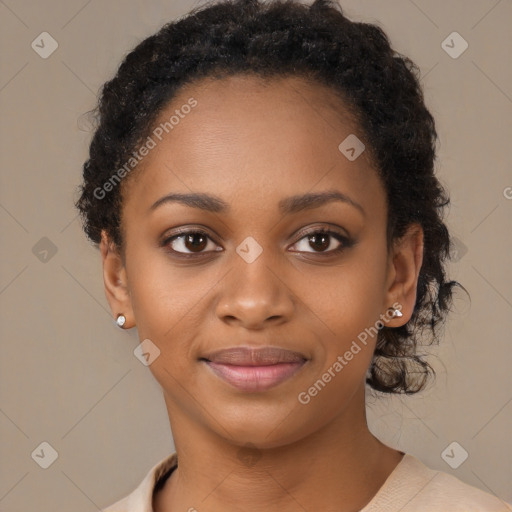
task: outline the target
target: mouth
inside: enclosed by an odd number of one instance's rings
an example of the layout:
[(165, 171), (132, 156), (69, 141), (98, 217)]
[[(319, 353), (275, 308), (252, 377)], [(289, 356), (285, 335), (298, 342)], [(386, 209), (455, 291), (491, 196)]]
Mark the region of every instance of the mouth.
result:
[(216, 376), (232, 386), (244, 392), (255, 392), (264, 391), (273, 387), (290, 378), (298, 372), (308, 360), (304, 354), (271, 346), (258, 348), (242, 347), (237, 347), (226, 349), (212, 353), (200, 358)]

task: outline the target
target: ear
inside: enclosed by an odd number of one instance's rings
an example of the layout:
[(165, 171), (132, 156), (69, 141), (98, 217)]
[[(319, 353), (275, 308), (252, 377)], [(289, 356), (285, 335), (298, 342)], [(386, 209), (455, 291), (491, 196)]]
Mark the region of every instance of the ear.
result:
[(394, 243), (388, 262), (388, 269), (387, 290), (384, 305), (385, 310), (392, 307), (401, 311), (403, 316), (391, 319), (386, 323), (390, 327), (398, 327), (405, 324), (411, 317), (413, 312), (417, 294), (417, 287), (418, 279), (423, 260), (424, 235), (422, 227), (417, 223), (413, 223), (409, 225), (407, 230), (403, 237)]
[(104, 283), (106, 296), (113, 314), (115, 320), (119, 314), (123, 314), (127, 318), (123, 328), (129, 328), (135, 325), (125, 266), (119, 250), (112, 241), (110, 241), (106, 232), (102, 229), (101, 241), (99, 246), (102, 258)]

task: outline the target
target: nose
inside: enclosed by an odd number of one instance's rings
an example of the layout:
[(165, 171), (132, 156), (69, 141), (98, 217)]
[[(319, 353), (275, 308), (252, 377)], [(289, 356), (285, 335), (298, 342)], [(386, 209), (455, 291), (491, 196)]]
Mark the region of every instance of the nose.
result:
[(223, 287), (216, 308), (216, 314), (224, 323), (238, 324), (248, 329), (258, 330), (263, 328), (270, 323), (276, 325), (289, 321), (293, 314), (296, 302), (290, 286), (286, 281), (286, 273), (280, 272), (276, 265), (270, 266), (270, 260), (263, 251), (255, 261), (248, 263), (236, 254), (231, 270), (221, 282)]

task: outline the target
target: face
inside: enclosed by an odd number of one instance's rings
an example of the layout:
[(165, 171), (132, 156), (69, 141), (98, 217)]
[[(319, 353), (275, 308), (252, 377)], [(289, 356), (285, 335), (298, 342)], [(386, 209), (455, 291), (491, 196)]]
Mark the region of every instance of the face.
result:
[[(114, 314), (124, 312), (128, 327), (137, 325), (140, 341), (149, 339), (161, 353), (148, 367), (163, 389), (169, 411), (238, 444), (249, 442), (261, 447), (271, 447), (301, 439), (342, 416), (361, 394), (376, 342), (376, 325), (399, 326), (385, 312), (396, 300), (403, 306), (401, 324), (407, 321), (407, 308), (413, 305), (418, 266), (414, 269), (414, 249), (396, 261), (386, 250), (386, 224), (387, 208), (385, 191), (365, 152), (351, 161), (339, 150), (339, 144), (352, 134), (364, 141), (364, 136), (329, 89), (294, 78), (278, 79), (265, 84), (253, 77), (236, 76), (218, 81), (204, 80), (182, 90), (159, 116), (151, 136), (155, 144), (146, 156), (140, 169), (124, 184), (122, 222), (126, 245), (124, 263), (102, 243), (107, 294)], [(265, 369), (240, 369), (233, 382), (221, 376), (227, 368), (213, 365), (203, 359), (215, 351), (241, 346), (250, 348), (272, 346), (300, 354), (300, 362), (274, 365), (274, 374)], [(201, 194), (194, 203), (165, 199), (169, 194)], [(172, 130), (156, 129), (175, 114)], [(406, 262), (400, 271), (394, 262)]]

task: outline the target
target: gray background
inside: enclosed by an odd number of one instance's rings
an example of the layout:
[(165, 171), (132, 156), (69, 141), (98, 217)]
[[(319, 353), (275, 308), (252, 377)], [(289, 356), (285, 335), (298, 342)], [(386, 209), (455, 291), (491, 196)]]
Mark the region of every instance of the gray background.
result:
[[(133, 490), (149, 469), (174, 449), (160, 386), (132, 352), (138, 343), (137, 331), (122, 331), (115, 326), (103, 290), (100, 255), (83, 236), (73, 204), (90, 138), (88, 123), (81, 115), (94, 107), (99, 86), (112, 76), (125, 53), (165, 22), (186, 13), (196, 3), (188, 0), (143, 2), (84, 0), (0, 0), (1, 75), (0, 82), (1, 187), (0, 200), (1, 254), (0, 287), (1, 320), (0, 511), (87, 512), (106, 506)], [(457, 259), (448, 271), (471, 291), (472, 303), (460, 292), (440, 347), (429, 349), (438, 376), (436, 383), (421, 395), (368, 400), (369, 428), (387, 444), (417, 456), (429, 466), (448, 473), (512, 502), (512, 387), (511, 376), (512, 284), (511, 259), (512, 205), (511, 124), (512, 98), (511, 45), (512, 3), (508, 0), (445, 1), (441, 0), (341, 0), (350, 18), (380, 24), (389, 35), (395, 48), (411, 57), (421, 68), (426, 101), (436, 119), (440, 138), (438, 175), (451, 194), (452, 204), (446, 220), (458, 247)], [(56, 51), (44, 60), (30, 45), (45, 30), (59, 43)], [(455, 30), (470, 44), (459, 58), (452, 58), (440, 45)], [(457, 469), (452, 469), (440, 454), (455, 441), (470, 455)], [(45, 470), (37, 463), (42, 441), (55, 448), (59, 457)], [(455, 458), (460, 457), (461, 448), (455, 447)]]

